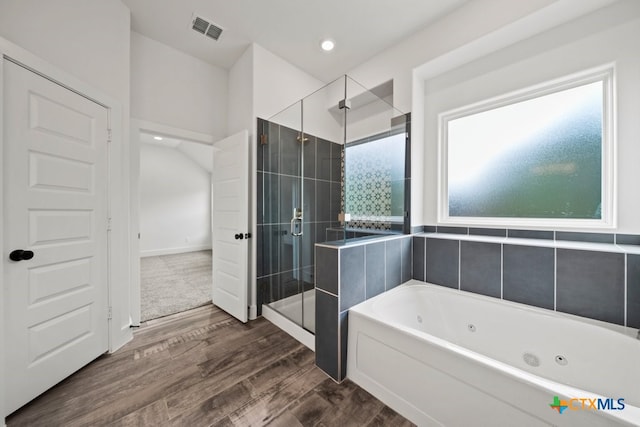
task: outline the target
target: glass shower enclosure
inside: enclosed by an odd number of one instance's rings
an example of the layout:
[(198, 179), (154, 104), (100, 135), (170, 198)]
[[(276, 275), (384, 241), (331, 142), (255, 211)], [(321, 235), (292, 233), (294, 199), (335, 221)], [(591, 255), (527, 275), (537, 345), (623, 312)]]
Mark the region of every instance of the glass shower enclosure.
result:
[[(266, 120), (258, 118), (257, 137), (257, 282), (258, 306), (266, 305), (308, 332), (315, 333), (315, 244), (392, 231), (390, 218), (404, 218), (404, 200), (400, 195), (406, 186), (404, 168), (399, 184), (391, 182), (398, 177), (381, 170), (401, 156), (404, 165), (404, 143), (402, 153), (384, 152), (389, 146), (371, 144), (371, 150), (363, 150), (366, 144), (394, 134), (405, 134), (403, 114), (392, 107), (389, 84), (371, 92), (347, 76), (343, 76)], [(359, 158), (364, 151), (376, 154), (371, 158)], [(360, 159), (350, 169), (349, 156)], [(392, 212), (390, 207), (401, 204), (401, 212)], [(361, 146), (358, 150), (345, 150), (350, 144)], [(379, 218), (370, 211), (379, 209)], [(359, 209), (367, 212), (363, 215), (354, 211)], [(353, 218), (348, 209), (354, 209)], [(345, 170), (356, 173), (345, 174)]]

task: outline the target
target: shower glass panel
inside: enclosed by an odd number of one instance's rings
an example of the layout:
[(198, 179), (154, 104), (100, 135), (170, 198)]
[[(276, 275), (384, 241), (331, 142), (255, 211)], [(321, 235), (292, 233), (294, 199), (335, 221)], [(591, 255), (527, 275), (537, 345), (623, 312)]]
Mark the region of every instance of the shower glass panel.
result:
[(346, 77), (347, 97), (349, 108), (346, 113), (344, 177), (343, 181), (344, 189), (343, 210), (349, 219), (344, 223), (346, 236), (356, 236), (365, 232), (375, 234), (380, 233), (409, 232), (408, 214), (409, 210), (409, 187), (408, 131), (406, 116), (392, 105), (393, 88), (391, 82), (379, 86), (373, 90), (369, 90), (351, 78)]
[(258, 120), (258, 220), (258, 286), (262, 302), (299, 325), (313, 332), (314, 313), (304, 309), (316, 304), (304, 303), (313, 296), (313, 266), (309, 264), (309, 251), (312, 245), (309, 241), (309, 229), (305, 227), (304, 198), (304, 170), (305, 166), (303, 153), (309, 148), (310, 140), (304, 134), (302, 124), (303, 101), (299, 101), (288, 108), (267, 120)]
[[(258, 119), (257, 182), (258, 196), (257, 223), (257, 276), (259, 305), (264, 304), (308, 331), (315, 333), (315, 243), (342, 240), (376, 232), (369, 222), (365, 222), (356, 201), (361, 185), (359, 175), (347, 176), (345, 181), (345, 142), (353, 147), (364, 146), (365, 141), (376, 140), (393, 134), (392, 118), (402, 115), (390, 105), (390, 101), (383, 91), (375, 95), (346, 76), (336, 80), (266, 120)], [(381, 178), (375, 184), (384, 188), (374, 196), (387, 198), (375, 220), (384, 224), (386, 231), (393, 229), (393, 217), (403, 218), (404, 169), (398, 166), (396, 157), (404, 159), (404, 145), (394, 153), (388, 153), (389, 146), (371, 145), (367, 152), (372, 152), (376, 167), (386, 158), (399, 172), (383, 171), (384, 185)], [(345, 212), (354, 211), (351, 221), (344, 222), (340, 215)], [(356, 150), (352, 155), (354, 160), (360, 156)], [(403, 123), (401, 139), (405, 137)], [(388, 206), (401, 206), (394, 210)], [(403, 190), (393, 193), (396, 187)]]
[[(306, 136), (315, 142), (315, 146), (310, 146), (305, 153), (305, 192), (309, 195), (307, 200), (315, 202), (310, 206), (308, 219), (315, 231), (313, 238), (313, 243), (339, 240), (344, 237), (338, 221), (338, 215), (342, 210), (341, 184), (342, 180), (342, 171), (341, 162), (343, 149), (344, 127), (344, 112), (338, 108), (338, 103), (344, 96), (344, 78), (340, 78), (308, 96), (304, 100), (304, 113), (303, 122)], [(311, 254), (313, 258), (313, 245)]]

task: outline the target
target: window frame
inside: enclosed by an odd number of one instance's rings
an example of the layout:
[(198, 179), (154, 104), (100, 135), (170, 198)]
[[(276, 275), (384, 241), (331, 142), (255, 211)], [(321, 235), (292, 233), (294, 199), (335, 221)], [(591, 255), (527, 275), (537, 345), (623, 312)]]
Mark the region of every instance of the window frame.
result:
[[(453, 109), (438, 114), (438, 198), (437, 202), (438, 224), (453, 225), (543, 228), (560, 228), (611, 229), (617, 226), (617, 182), (616, 137), (615, 124), (616, 120), (615, 101), (615, 63), (611, 63), (525, 88)], [(598, 81), (602, 81), (603, 95), (601, 181), (601, 219), (490, 217), (465, 217), (449, 215), (448, 172), (448, 144), (447, 125), (449, 121), (558, 92)]]

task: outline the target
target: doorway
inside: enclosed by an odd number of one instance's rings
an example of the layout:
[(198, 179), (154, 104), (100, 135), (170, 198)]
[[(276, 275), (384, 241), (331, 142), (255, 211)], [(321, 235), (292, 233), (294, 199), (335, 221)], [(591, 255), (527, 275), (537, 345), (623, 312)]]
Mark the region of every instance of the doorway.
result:
[(132, 183), (133, 195), (132, 226), (136, 229), (134, 251), (134, 267), (132, 271), (132, 319), (134, 325), (211, 303), (212, 265), (211, 242), (211, 203), (212, 137), (148, 122), (133, 121), (132, 134), (132, 150), (137, 158), (132, 158), (132, 176), (138, 182)]

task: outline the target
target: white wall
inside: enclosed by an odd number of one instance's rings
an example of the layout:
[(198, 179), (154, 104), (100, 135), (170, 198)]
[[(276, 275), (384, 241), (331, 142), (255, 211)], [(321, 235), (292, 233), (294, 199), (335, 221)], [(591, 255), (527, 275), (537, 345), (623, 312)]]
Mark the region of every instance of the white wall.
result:
[(341, 142), (343, 138), (342, 125), (342, 116), (338, 114), (336, 109), (339, 101), (344, 98), (344, 82), (342, 78), (327, 84), (315, 78), (258, 45), (254, 45), (254, 101), (255, 113), (256, 117), (267, 119), (271, 118), (279, 124), (296, 129), (303, 129), (305, 133), (311, 134), (332, 141)]
[(232, 135), (246, 128), (252, 136), (255, 132), (256, 124), (253, 119), (255, 117), (253, 101), (254, 95), (254, 73), (253, 66), (254, 62), (253, 57), (254, 45), (250, 45), (232, 67), (229, 71), (228, 84), (228, 98), (227, 107), (228, 113), (227, 134)]
[(228, 72), (222, 68), (214, 66), (133, 31), (131, 37), (131, 115), (135, 118), (211, 135), (221, 138), (226, 135), (227, 117)]
[[(141, 256), (147, 256), (186, 252), (211, 248), (211, 174), (178, 148), (165, 147), (148, 144), (140, 144), (140, 230), (141, 234), (140, 245)], [(195, 143), (183, 143), (181, 144), (198, 145)]]
[[(315, 78), (258, 45), (253, 43), (229, 71), (228, 125), (226, 133), (231, 134), (247, 128), (252, 136), (255, 134), (256, 118), (268, 119), (277, 114), (282, 120), (281, 124), (300, 127), (300, 110), (298, 101), (306, 97), (305, 112), (305, 131), (334, 141), (340, 134), (338, 124), (328, 111), (332, 105), (337, 105), (337, 101), (329, 100), (330, 91), (323, 91), (316, 96), (307, 97), (325, 85), (325, 83)], [(286, 109), (294, 104), (294, 108)], [(287, 109), (282, 115), (278, 114)]]
[(434, 225), (437, 221), (437, 163), (438, 113), (494, 97), (506, 93), (598, 66), (616, 62), (616, 100), (618, 119), (616, 123), (618, 148), (618, 223), (617, 232), (639, 234), (638, 213), (640, 209), (640, 200), (637, 196), (637, 184), (640, 180), (637, 161), (640, 156), (640, 120), (640, 60), (637, 43), (640, 38), (640, 2), (621, 2), (494, 53), (426, 82), (425, 125), (425, 165), (431, 185), (425, 187), (425, 222)]
[[(0, 5), (0, 36), (27, 50), (103, 93), (119, 104), (119, 116), (113, 119), (118, 122), (118, 131), (129, 128), (129, 73), (130, 17), (129, 10), (118, 0), (61, 0), (51, 1), (29, 0), (1, 0)], [(116, 273), (112, 278), (113, 324), (119, 328), (119, 335), (111, 337), (112, 348), (116, 348), (131, 336), (129, 326), (128, 272), (129, 254), (126, 238), (128, 231), (128, 169), (127, 156), (123, 155), (112, 159), (114, 164), (120, 166), (123, 173), (113, 178), (112, 184), (119, 196), (114, 200), (113, 236), (119, 250), (112, 260)], [(113, 143), (117, 146), (114, 153), (128, 153), (128, 132), (116, 134)], [(3, 411), (0, 403), (0, 420)], [(4, 384), (4, 378), (0, 378), (0, 384)]]
[(130, 23), (129, 10), (118, 0), (60, 0), (52, 1), (30, 0), (1, 0), (0, 5), (0, 35), (56, 66), (68, 72), (120, 101), (125, 109), (124, 113), (128, 118), (129, 92), (129, 67)]
[(404, 112), (412, 112), (412, 163), (411, 220), (413, 226), (427, 224), (432, 218), (424, 215), (426, 211), (433, 208), (432, 199), (423, 197), (435, 183), (432, 170), (428, 167), (431, 154), (424, 145), (424, 79), (444, 72), (450, 69), (551, 28), (613, 2), (615, 0), (473, 0), (441, 19), (351, 70), (347, 74), (366, 87), (374, 87), (393, 78), (394, 92), (394, 106)]
[(212, 174), (213, 168), (213, 164), (212, 160), (213, 156), (213, 147), (209, 144), (190, 142), (183, 142), (175, 148), (185, 155), (191, 160), (200, 166), (205, 171)]
[(255, 43), (253, 51), (254, 57), (254, 112), (257, 117), (268, 118), (323, 86), (323, 82), (313, 77)]
[[(545, 18), (545, 23), (536, 23), (536, 25), (553, 25), (554, 21), (560, 24), (568, 16), (577, 16), (596, 7), (609, 3), (614, 0), (473, 0), (434, 23), (346, 73), (367, 87), (372, 87), (394, 78), (394, 105), (402, 111), (407, 112), (412, 109), (412, 70), (434, 59), (452, 52), (468, 44), (505, 28), (519, 21), (527, 21), (532, 31), (537, 31), (530, 18), (539, 12), (548, 9)], [(511, 43), (518, 40), (507, 37), (503, 43)]]

